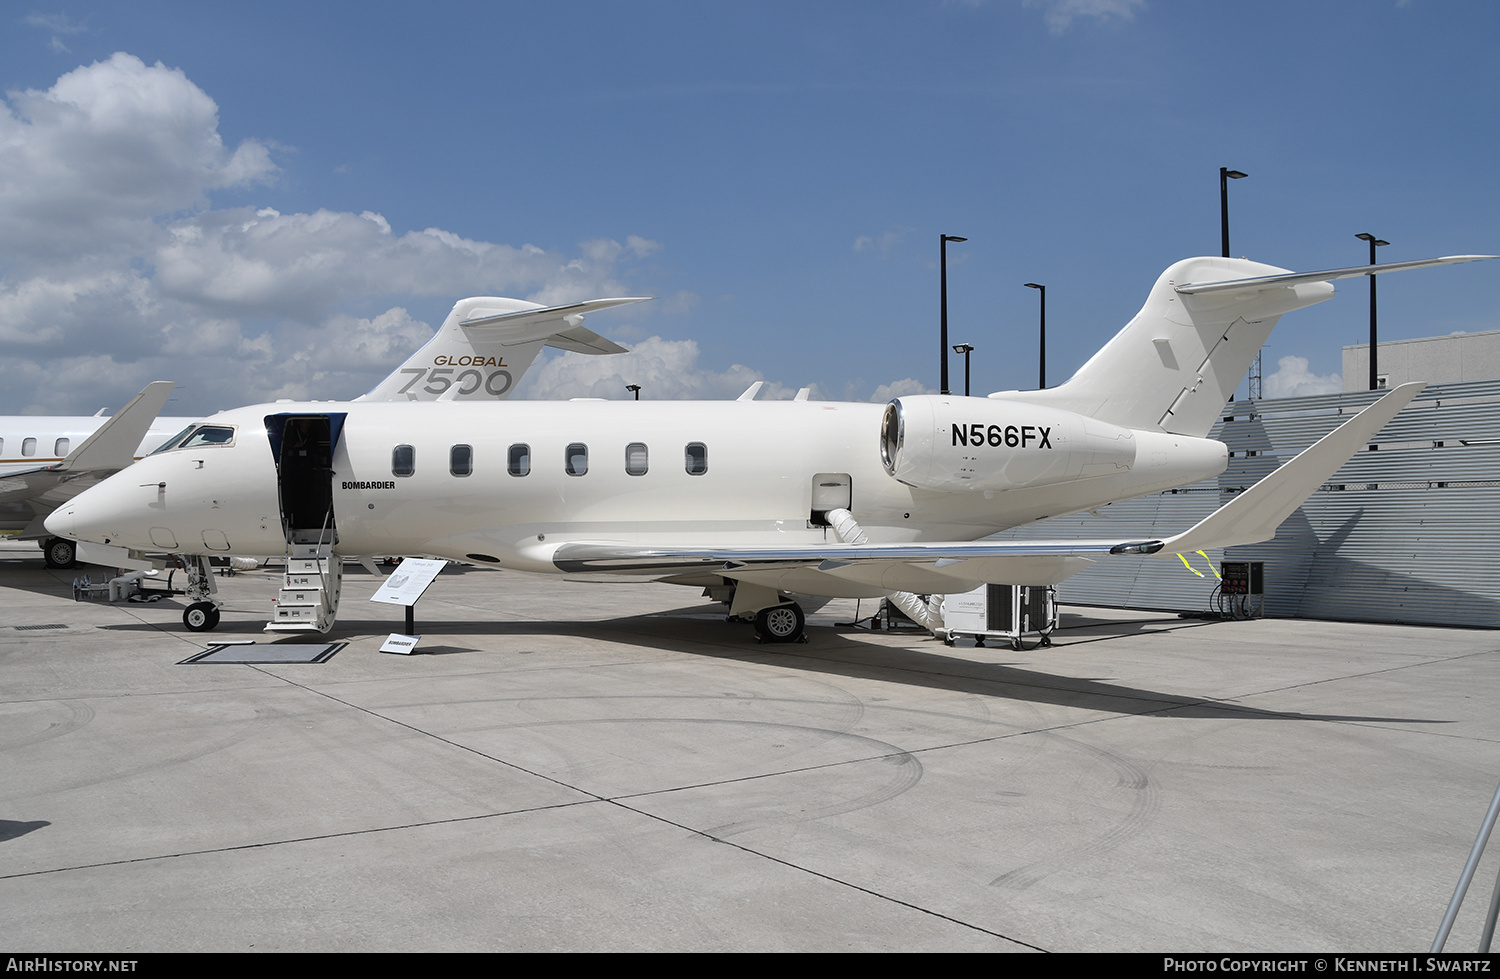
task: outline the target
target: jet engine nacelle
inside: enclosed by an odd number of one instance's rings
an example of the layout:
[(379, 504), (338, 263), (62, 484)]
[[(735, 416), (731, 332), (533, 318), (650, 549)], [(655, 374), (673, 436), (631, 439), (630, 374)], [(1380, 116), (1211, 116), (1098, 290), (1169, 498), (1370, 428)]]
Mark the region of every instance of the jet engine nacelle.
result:
[(1003, 400), (939, 396), (916, 396), (898, 398), (888, 405), (882, 422), (881, 449), (885, 469), (895, 478), (916, 488), (945, 492), (968, 491), (1000, 491), (1126, 473), (1135, 465), (1137, 442), (1133, 431), (1064, 410)]

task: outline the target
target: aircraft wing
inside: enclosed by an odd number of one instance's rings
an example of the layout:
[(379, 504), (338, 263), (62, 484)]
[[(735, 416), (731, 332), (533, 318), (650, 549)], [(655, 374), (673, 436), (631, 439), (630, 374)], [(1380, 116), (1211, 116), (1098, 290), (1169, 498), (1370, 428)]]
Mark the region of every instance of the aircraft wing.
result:
[(1349, 420), (1185, 532), (1162, 542), (1168, 554), (1254, 543), (1274, 538), (1276, 528), (1426, 386), (1421, 382), (1412, 382), (1396, 387)]
[(686, 547), (600, 541), (563, 542), (553, 553), (553, 564), (562, 571), (682, 574), (696, 572), (764, 583), (808, 581), (810, 572), (872, 587), (932, 593), (964, 591), (983, 581), (1051, 585), (1081, 570), (1098, 557), (1173, 553), (1254, 543), (1272, 538), (1278, 526), (1425, 387), (1417, 381), (1397, 387), (1187, 531), (1165, 540), (1122, 539), (930, 542), (892, 544), (836, 543), (756, 546)]
[(1034, 584), (1056, 583), (1086, 568), (1095, 557), (1112, 553), (1151, 553), (1161, 542), (1137, 541), (980, 541), (968, 542), (933, 542), (898, 544), (826, 544), (819, 546), (654, 547), (612, 542), (574, 542), (561, 544), (553, 555), (554, 565), (566, 572), (654, 573), (682, 580), (683, 576), (709, 575), (817, 594), (836, 594), (849, 587), (887, 591), (918, 591), (931, 594), (969, 591), (982, 581), (1013, 581)]
[(174, 387), (171, 381), (156, 381), (150, 383), (129, 403), (111, 417), (57, 466), (59, 470), (75, 472), (105, 469), (117, 471), (131, 464), (136, 458), (135, 454)]
[(655, 547), (609, 542), (574, 542), (561, 544), (553, 554), (553, 563), (564, 572), (611, 571), (676, 571), (700, 569), (736, 571), (742, 569), (811, 566), (830, 572), (860, 562), (950, 564), (973, 559), (1027, 556), (1078, 556), (1133, 553), (1153, 553), (1161, 548), (1162, 541), (1119, 540), (1069, 541), (1005, 541), (983, 540), (970, 542), (929, 542), (894, 544), (849, 544), (699, 547)]
[(627, 353), (625, 348), (581, 326), (583, 314), (616, 306), (645, 301), (649, 296), (601, 299), (536, 309), (525, 310), (460, 321), (459, 325), (467, 330), (482, 330), (506, 346), (544, 340), (547, 345), (570, 351), (589, 354)]

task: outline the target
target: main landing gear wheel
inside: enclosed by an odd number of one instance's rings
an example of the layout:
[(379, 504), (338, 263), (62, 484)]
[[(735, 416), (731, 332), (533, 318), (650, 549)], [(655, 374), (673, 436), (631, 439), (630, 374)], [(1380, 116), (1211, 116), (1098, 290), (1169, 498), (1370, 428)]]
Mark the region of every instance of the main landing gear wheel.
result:
[(49, 568), (64, 569), (74, 567), (76, 560), (76, 546), (73, 541), (62, 538), (49, 538), (43, 548), (45, 565)]
[(199, 602), (191, 605), (186, 609), (183, 615), (184, 625), (191, 631), (197, 632), (213, 630), (220, 622), (220, 610), (210, 602)]
[(786, 643), (805, 641), (804, 633), (805, 619), (803, 611), (798, 604), (793, 603), (760, 610), (756, 615), (757, 640), (761, 642)]

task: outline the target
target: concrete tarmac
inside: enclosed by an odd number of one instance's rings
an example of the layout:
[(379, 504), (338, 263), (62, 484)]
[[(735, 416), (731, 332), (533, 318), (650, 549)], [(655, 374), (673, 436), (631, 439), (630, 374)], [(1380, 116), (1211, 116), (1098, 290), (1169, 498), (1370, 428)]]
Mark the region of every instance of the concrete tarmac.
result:
[[(187, 633), (178, 601), (141, 605), (72, 602), (72, 572), (45, 571), (35, 545), (4, 543), (0, 553), (0, 945), (15, 951), (876, 951), (1425, 951), (1431, 943), (1500, 776), (1500, 632), (1282, 620), (1212, 623), (1147, 613), (1068, 608), (1055, 647), (1018, 651), (846, 628), (856, 603), (837, 601), (811, 616), (807, 645), (761, 646), (693, 590), (654, 583), (577, 582), (465, 567), (442, 574), (417, 607), (418, 656), (379, 654), (387, 633), (403, 631), (402, 609), (368, 602), (378, 579), (350, 565), (337, 629), (328, 637), (263, 634), (280, 569), (222, 578), (223, 624), (212, 634)], [(327, 638), (350, 644), (322, 665), (178, 665), (216, 638), (292, 644)], [(1447, 949), (1474, 951), (1500, 850), (1485, 859)]]

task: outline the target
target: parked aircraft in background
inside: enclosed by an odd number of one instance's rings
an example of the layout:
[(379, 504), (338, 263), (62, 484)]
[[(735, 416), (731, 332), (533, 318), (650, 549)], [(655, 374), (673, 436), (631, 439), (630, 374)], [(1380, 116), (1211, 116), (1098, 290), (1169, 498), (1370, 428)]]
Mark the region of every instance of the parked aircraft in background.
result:
[[(72, 540), (46, 534), (43, 520), (59, 504), (153, 450), (196, 419), (189, 417), (156, 417), (173, 385), (168, 382), (155, 382), (118, 414), (107, 418), (102, 410), (92, 417), (26, 416), (0, 417), (0, 533), (40, 540), (48, 567), (71, 567), (77, 554)], [(580, 326), (586, 313), (643, 300), (636, 298), (602, 299), (549, 307), (523, 300), (480, 296), (457, 302), (434, 337), (359, 401), (504, 400), (544, 346), (591, 354), (623, 353), (626, 349)]]
[(77, 553), (73, 540), (47, 535), (42, 522), (55, 507), (120, 470), (158, 446), (192, 419), (157, 416), (173, 387), (172, 382), (158, 381), (148, 385), (139, 395), (113, 416), (72, 417), (16, 416), (0, 418), (0, 532), (27, 539), (40, 538), (46, 566), (62, 569), (73, 565)]
[(205, 559), (211, 554), (288, 555), (288, 575), (271, 629), (330, 629), (340, 594), (342, 556), (422, 555), (541, 573), (618, 573), (701, 587), (728, 603), (731, 616), (755, 618), (760, 635), (782, 642), (800, 638), (805, 617), (794, 596), (894, 597), (919, 620), (933, 620), (923, 596), (970, 591), (982, 583), (1052, 584), (1111, 554), (1160, 554), (1261, 541), (1415, 395), (1421, 384), (1397, 388), (1194, 527), (1166, 540), (998, 541), (978, 539), (1017, 525), (1199, 481), (1225, 470), (1228, 450), (1206, 435), (1281, 314), (1331, 298), (1331, 280), (1487, 257), (1455, 257), (1300, 274), (1242, 259), (1192, 258), (1173, 265), (1158, 279), (1140, 313), (1067, 382), (1052, 389), (975, 397), (903, 396), (885, 405), (816, 402), (312, 403), (258, 405), (204, 420), (131, 469), (77, 496), (46, 520), (50, 532), (142, 551), (165, 550), (196, 556), (187, 626), (206, 630), (219, 621)]

